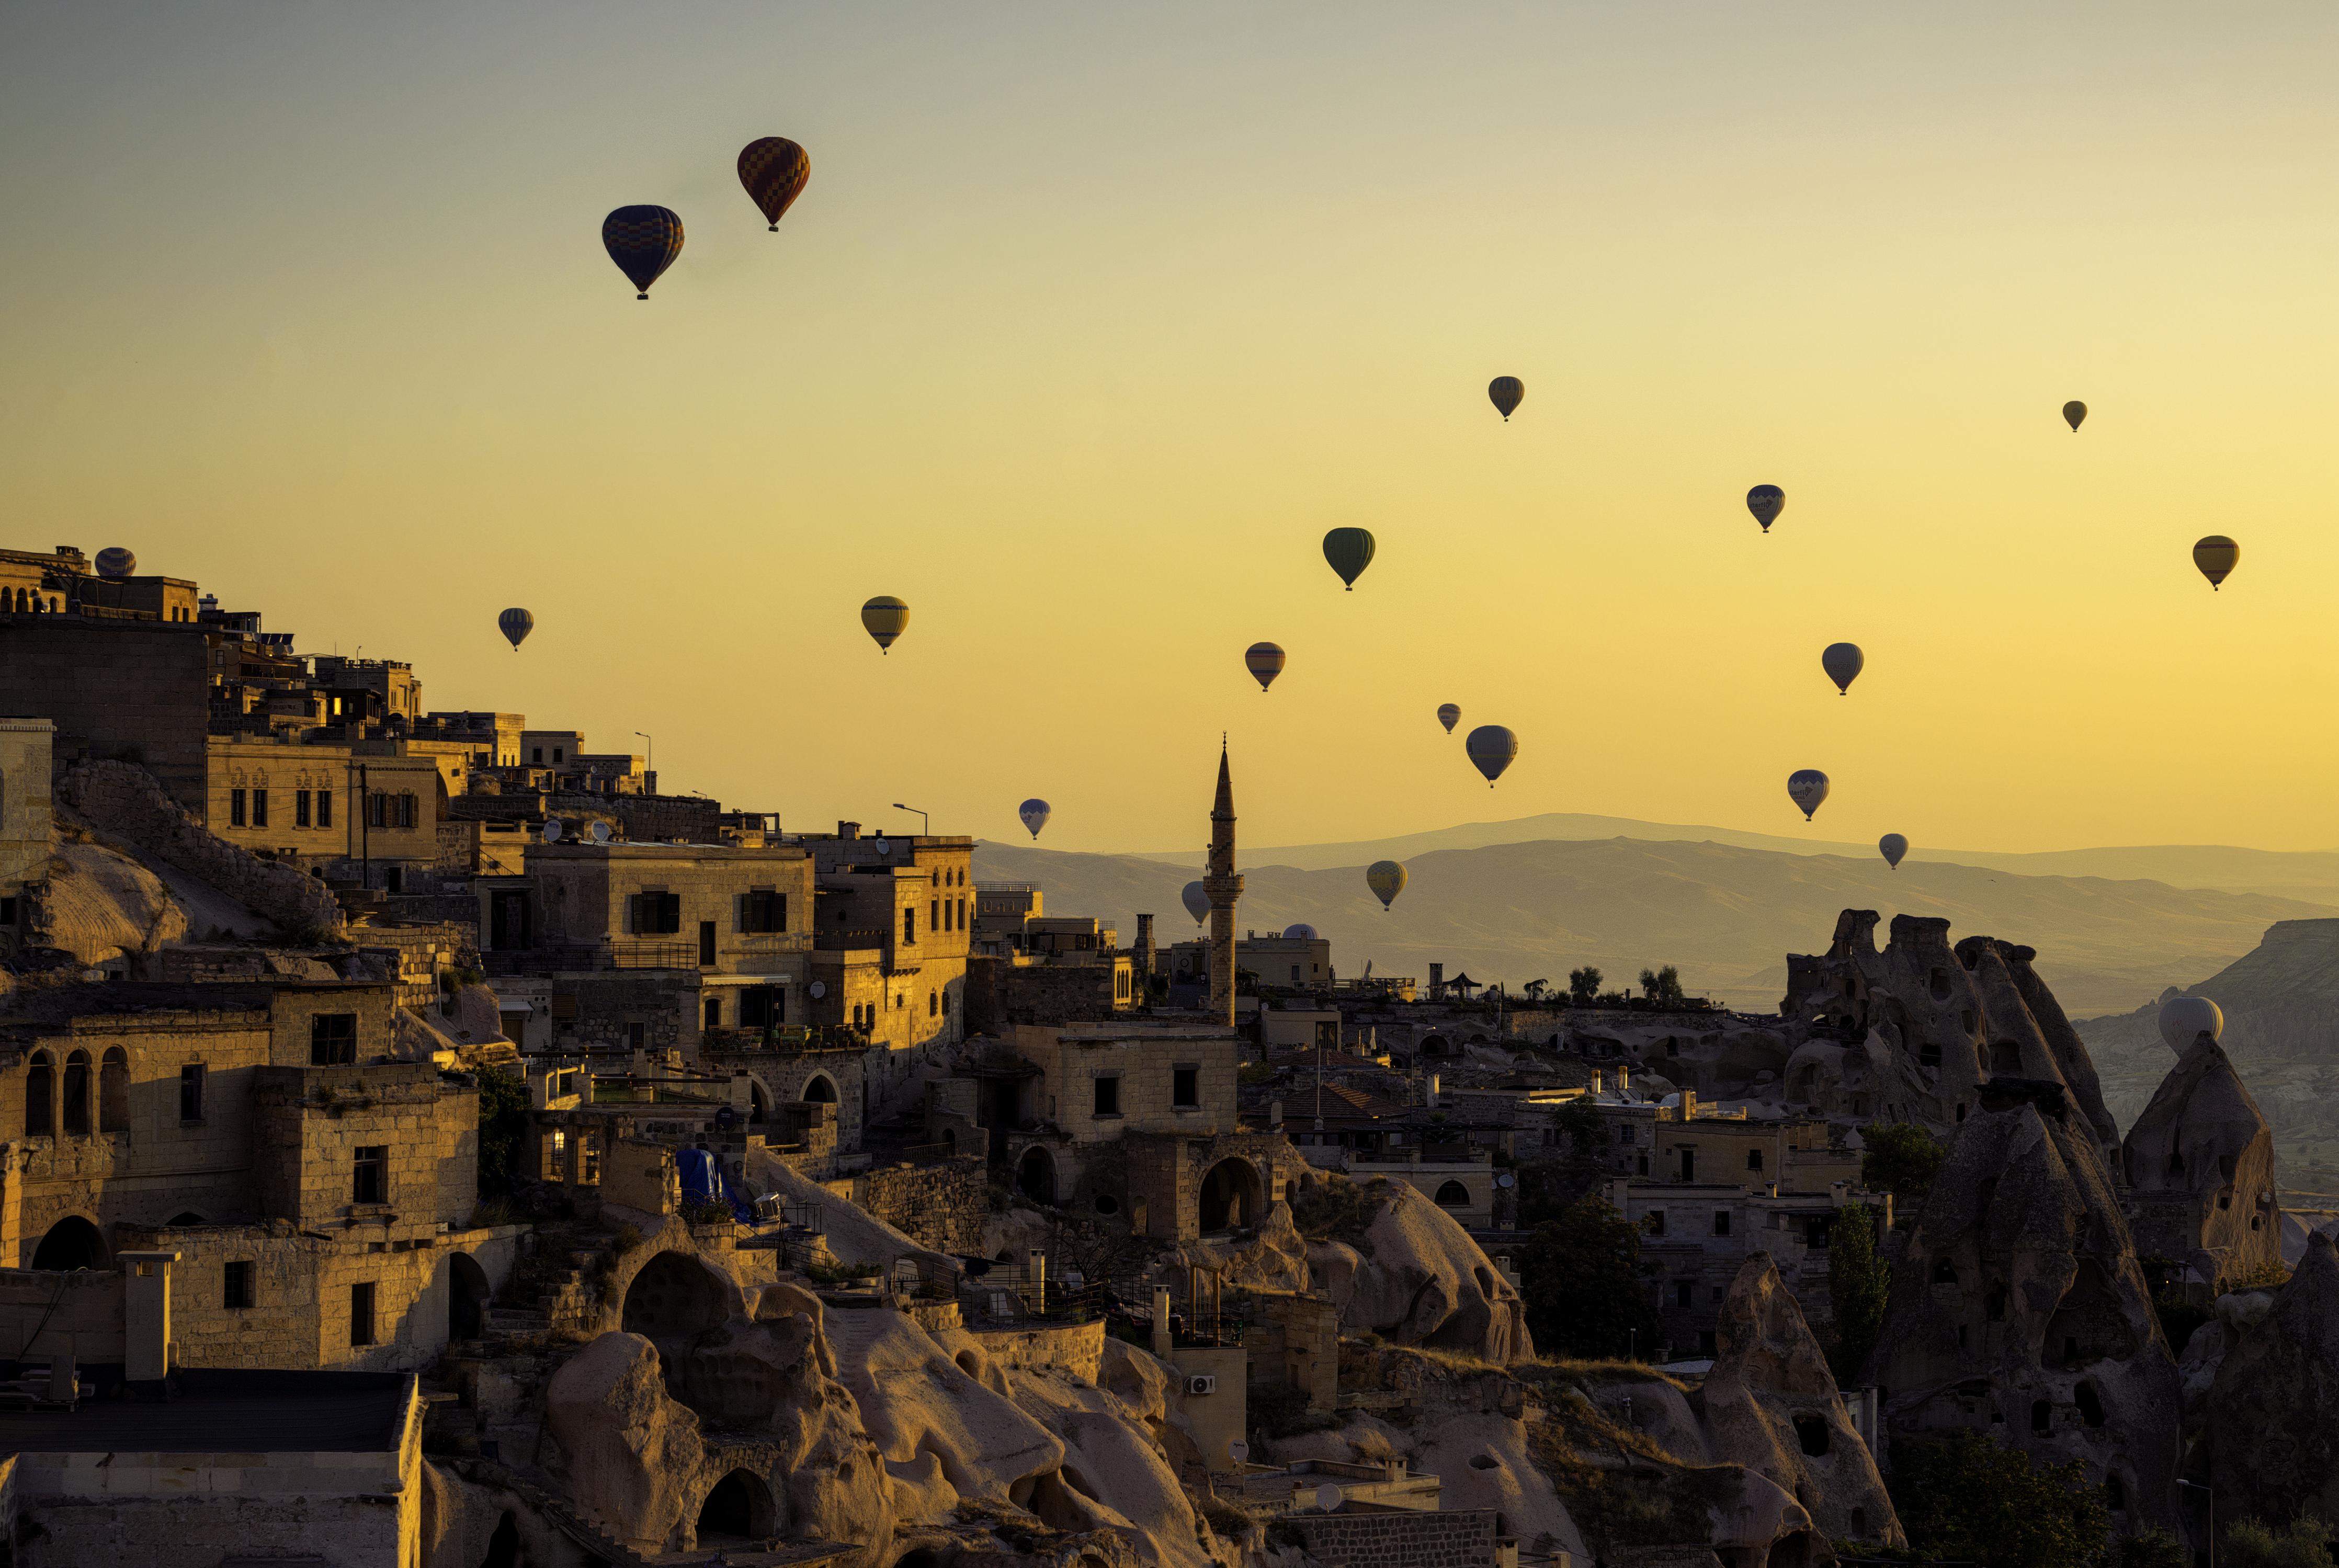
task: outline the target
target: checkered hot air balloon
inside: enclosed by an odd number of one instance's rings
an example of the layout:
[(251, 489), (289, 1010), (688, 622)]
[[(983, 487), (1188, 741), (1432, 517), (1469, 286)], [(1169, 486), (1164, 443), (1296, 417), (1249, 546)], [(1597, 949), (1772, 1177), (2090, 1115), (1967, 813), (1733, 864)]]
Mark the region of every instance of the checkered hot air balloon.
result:
[(660, 205), (634, 205), (618, 208), (606, 217), (601, 236), (610, 259), (637, 289), (637, 299), (647, 301), (647, 290), (677, 258), (684, 243), (684, 228), (678, 214)]
[(1500, 376), (1489, 383), (1488, 393), (1490, 399), (1506, 422), (1524, 399), (1524, 385), (1520, 379), (1511, 376)]
[(741, 183), (767, 221), (771, 232), (776, 232), (778, 222), (802, 192), (809, 177), (809, 156), (801, 145), (785, 137), (766, 136), (748, 143), (738, 155), (737, 169)]

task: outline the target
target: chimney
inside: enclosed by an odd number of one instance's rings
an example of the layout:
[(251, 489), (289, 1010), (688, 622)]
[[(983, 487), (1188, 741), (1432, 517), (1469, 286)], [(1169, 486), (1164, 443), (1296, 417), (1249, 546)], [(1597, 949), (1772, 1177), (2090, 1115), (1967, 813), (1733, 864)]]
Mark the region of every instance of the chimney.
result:
[(1154, 932), (1154, 914), (1140, 912), (1138, 915), (1138, 931), (1136, 949), (1136, 962), (1139, 977), (1149, 981), (1154, 973), (1156, 952)]
[(171, 1269), (182, 1257), (178, 1251), (126, 1251), (116, 1255), (124, 1271), (125, 1379), (133, 1384), (159, 1384), (168, 1376), (173, 1361), (171, 1326)]
[(856, 822), (840, 820), (837, 826), (836, 837), (841, 840), (849, 841), (858, 841), (859, 835), (860, 824)]
[(1590, 1073), (1587, 1091), (1589, 1095), (1596, 1097), (1604, 1093), (1604, 1075), (1600, 1070), (1594, 1070)]
[(1444, 983), (1443, 974), (1444, 967), (1442, 962), (1431, 962), (1428, 966), (1430, 989), (1433, 999), (1442, 996)]
[(1166, 1363), (1171, 1360), (1173, 1347), (1170, 1326), (1170, 1292), (1167, 1285), (1155, 1287), (1153, 1295), (1152, 1328), (1152, 1353), (1156, 1358)]
[(1031, 1309), (1036, 1314), (1045, 1315), (1047, 1287), (1046, 1255), (1042, 1249), (1034, 1247), (1029, 1250), (1029, 1272), (1031, 1287)]

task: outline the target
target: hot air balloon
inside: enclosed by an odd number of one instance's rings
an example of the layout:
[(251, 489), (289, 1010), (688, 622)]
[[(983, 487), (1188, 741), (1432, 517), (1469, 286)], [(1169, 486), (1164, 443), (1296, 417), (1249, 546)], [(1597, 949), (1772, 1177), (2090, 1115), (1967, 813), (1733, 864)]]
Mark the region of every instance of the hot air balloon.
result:
[(1864, 656), (1858, 646), (1849, 643), (1836, 643), (1829, 646), (1822, 651), (1822, 666), (1825, 673), (1839, 686), (1840, 695), (1848, 695), (1848, 687), (1864, 668)]
[(1392, 905), (1395, 898), (1402, 892), (1408, 880), (1406, 870), (1401, 863), (1392, 860), (1380, 860), (1367, 868), (1366, 878), (1368, 888), (1383, 903), (1386, 911)]
[(610, 258), (638, 291), (637, 299), (647, 301), (647, 290), (677, 257), (684, 244), (684, 229), (679, 216), (668, 208), (654, 205), (632, 205), (615, 210), (606, 218), (601, 237)]
[(1765, 533), (1782, 511), (1785, 498), (1783, 490), (1775, 485), (1763, 484), (1753, 487), (1747, 494), (1746, 506)]
[(2214, 1041), (2222, 1038), (2223, 1012), (2215, 1001), (2204, 996), (2181, 994), (2165, 1001), (2158, 1013), (2158, 1027), (2165, 1042), (2180, 1056), (2189, 1050), (2206, 1031)]
[(1440, 705), (1436, 711), (1436, 716), (1446, 733), (1451, 734), (1461, 716), (1461, 710), (1456, 704), (1447, 703)]
[(1297, 922), (1286, 927), (1281, 933), (1284, 939), (1317, 941), (1320, 935), (1316, 928), (1307, 922)]
[(1212, 912), (1209, 894), (1202, 881), (1197, 880), (1185, 883), (1180, 894), (1182, 904), (1198, 925), (1207, 920)]
[(1051, 814), (1049, 802), (1034, 797), (1023, 801), (1018, 808), (1019, 818), (1035, 841)]
[(1827, 797), (1830, 791), (1830, 781), (1824, 772), (1805, 768), (1791, 774), (1788, 783), (1788, 793), (1798, 807), (1803, 810), (1807, 821), (1811, 820), (1813, 814)]
[(2239, 547), (2235, 541), (2225, 536), (2208, 536), (2199, 540), (2193, 548), (2193, 558), (2197, 568), (2210, 582), (2215, 592), (2238, 563)]
[(1884, 834), (1879, 842), (1880, 851), (1890, 868), (1896, 870), (1908, 851), (1909, 843), (1905, 836), (1896, 833)]
[(766, 136), (748, 143), (738, 155), (737, 171), (743, 187), (765, 217), (772, 232), (775, 232), (780, 219), (802, 192), (809, 177), (808, 155), (801, 145), (785, 138)]
[(109, 547), (99, 551), (95, 558), (95, 567), (98, 576), (104, 578), (118, 579), (127, 578), (136, 572), (136, 557), (133, 552), (123, 547)]
[(1287, 656), (1280, 646), (1271, 642), (1262, 641), (1250, 646), (1246, 651), (1244, 657), (1246, 666), (1265, 693), (1285, 666)]
[(1323, 552), (1328, 563), (1347, 587), (1347, 591), (1353, 591), (1353, 584), (1373, 559), (1376, 548), (1375, 537), (1363, 528), (1346, 527), (1332, 529), (1323, 537)]
[(2072, 400), (2063, 405), (2062, 413), (2073, 432), (2077, 432), (2087, 413), (2087, 406), (2083, 401)]
[(534, 625), (534, 618), (529, 611), (521, 607), (512, 607), (502, 610), (498, 618), (498, 627), (516, 651), (531, 632)]
[(909, 618), (909, 608), (904, 601), (890, 596), (878, 596), (867, 601), (862, 608), (861, 618), (866, 631), (878, 644), (883, 651), (887, 651), (905, 628)]
[(1523, 400), (1525, 389), (1522, 381), (1517, 378), (1510, 376), (1496, 377), (1489, 385), (1488, 395), (1506, 422), (1508, 419)]
[(1488, 780), (1490, 788), (1515, 758), (1518, 749), (1517, 738), (1510, 729), (1498, 725), (1485, 725), (1473, 729), (1466, 738), (1466, 752), (1471, 761)]

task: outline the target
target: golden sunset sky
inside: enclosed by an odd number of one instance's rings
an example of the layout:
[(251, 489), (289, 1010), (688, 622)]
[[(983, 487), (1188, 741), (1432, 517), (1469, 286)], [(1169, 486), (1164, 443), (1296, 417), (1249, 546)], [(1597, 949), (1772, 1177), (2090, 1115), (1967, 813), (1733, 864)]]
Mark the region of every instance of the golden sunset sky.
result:
[[(1247, 843), (1347, 839), (1554, 810), (2006, 851), (2140, 842), (2339, 844), (2334, 425), (2339, 425), (2339, 12), (2326, 5), (12, 5), (0, 12), (0, 142), (8, 270), (0, 308), (0, 546), (119, 545), (327, 651), (411, 660), (431, 706), (515, 709), (616, 750), (653, 731), (664, 781), (813, 825), (923, 805), (939, 831), (1018, 837), (1017, 801), (1050, 798), (1052, 848), (1199, 847), (1220, 730), (1230, 731)], [(677, 209), (688, 246), (643, 305), (600, 251), (602, 215), (630, 202)], [(735, 181), (738, 147), (776, 133), (809, 147), (811, 185), (774, 236)], [(1519, 733), (1521, 758), (1492, 794), (1432, 717), (1441, 700)], [(1321, 533), (1367, 526), (1380, 556), (1349, 595), (1321, 561)], [(910, 631), (882, 658), (856, 618), (872, 594), (908, 599)], [(2214, 596), (2188, 556), (2213, 531), (2242, 541), (2241, 567)], [(1783, 789), (1797, 766), (1831, 773), (1835, 795), (1808, 828)], [(1841, 700), (1817, 662), (1831, 640), (1860, 643), (1869, 669)], [(1240, 661), (1258, 637), (1288, 649), (1288, 671), (1262, 696)], [(1789, 497), (1767, 538), (1742, 505), (1766, 480)], [(1507, 427), (1484, 393), (1505, 372), (1528, 388)], [(538, 624), (516, 657), (494, 621), (517, 603)]]

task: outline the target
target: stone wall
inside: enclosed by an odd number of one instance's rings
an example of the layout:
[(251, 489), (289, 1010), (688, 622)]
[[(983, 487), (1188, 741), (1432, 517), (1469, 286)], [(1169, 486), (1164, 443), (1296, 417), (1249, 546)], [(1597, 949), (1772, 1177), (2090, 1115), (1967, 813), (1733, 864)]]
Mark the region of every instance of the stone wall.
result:
[[(54, 800), (97, 829), (113, 833), (218, 890), (260, 915), (290, 929), (339, 930), (342, 912), (322, 883), (287, 867), (265, 862), (211, 833), (183, 805), (173, 799), (149, 770), (123, 761), (84, 762), (67, 770), (57, 784)], [(199, 746), (195, 755), (199, 773), (202, 755)]]
[[(333, 1220), (381, 1225), (392, 1242), (467, 1218), (476, 1178), (477, 1086), (446, 1080), (428, 1063), (374, 1063), (341, 1068), (262, 1068), (256, 1073), (252, 1097), (258, 1161), (255, 1184), (265, 1212), (312, 1227)], [(360, 1204), (354, 1197), (355, 1154), (362, 1147), (385, 1150), (380, 1201)]]
[(1015, 1023), (1041, 1025), (1110, 1021), (1115, 1016), (1114, 968), (1109, 964), (1017, 966), (1012, 960), (975, 955), (966, 959), (965, 1025), (970, 1033), (1001, 1033)]
[(78, 1270), (69, 1273), (9, 1268), (0, 1270), (0, 1352), (27, 1365), (43, 1366), (50, 1356), (71, 1353), (82, 1366), (120, 1363), (124, 1357), (124, 1297), (123, 1274), (114, 1270)]
[(73, 616), (0, 617), (0, 715), (49, 718), (56, 725), (55, 755), (60, 762), (121, 757), (143, 764), (172, 794), (188, 806), (200, 806), (203, 797), (209, 703), (206, 639), (198, 628), (182, 625), (94, 621)]
[(1468, 1512), (1298, 1514), (1277, 1523), (1297, 1533), (1313, 1558), (1354, 1568), (1495, 1568), (1497, 1514), (1493, 1509)]
[(953, 1254), (979, 1254), (983, 1223), (988, 1214), (988, 1189), (984, 1159), (979, 1154), (967, 1154), (931, 1166), (876, 1169), (851, 1177), (848, 1198), (859, 1208), (934, 1251)]

